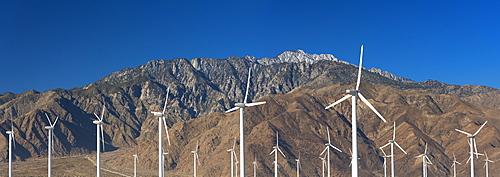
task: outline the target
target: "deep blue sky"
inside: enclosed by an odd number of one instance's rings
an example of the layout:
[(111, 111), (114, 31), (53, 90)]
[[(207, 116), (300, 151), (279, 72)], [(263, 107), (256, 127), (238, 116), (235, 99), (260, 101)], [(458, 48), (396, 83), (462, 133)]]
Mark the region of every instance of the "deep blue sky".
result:
[(259, 58), (276, 56), (284, 51), (301, 49), (308, 53), (327, 53), (357, 65), (360, 45), (365, 45), (364, 64), (366, 68), (376, 67), (416, 81), (432, 79), (451, 84), (483, 85), (500, 88), (499, 69), (500, 43), (500, 1), (402, 1), (300, 0), (276, 1), (272, 0), (226, 1), (192, 1), (188, 0), (162, 1), (60, 1), (3, 1), (0, 5), (0, 93), (8, 92), (21, 93), (33, 89), (41, 91), (57, 88), (68, 89), (86, 85), (126, 67), (137, 67), (151, 60), (162, 59), (208, 57), (214, 58), (241, 57), (248, 55)]

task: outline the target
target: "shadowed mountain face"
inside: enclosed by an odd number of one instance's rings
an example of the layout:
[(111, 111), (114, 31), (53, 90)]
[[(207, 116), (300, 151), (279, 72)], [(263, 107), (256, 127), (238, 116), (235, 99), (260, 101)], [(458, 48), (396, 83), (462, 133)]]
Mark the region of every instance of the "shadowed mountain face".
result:
[[(268, 101), (266, 105), (249, 108), (245, 115), (247, 155), (246, 160), (249, 170), (255, 154), (259, 165), (259, 175), (272, 174), (272, 158), (269, 154), (275, 142), (275, 131), (280, 133), (280, 145), (287, 158), (279, 158), (280, 174), (294, 176), (296, 159), (300, 151), (303, 174), (321, 175), (321, 162), (319, 156), (326, 141), (326, 127), (330, 130), (333, 144), (344, 151), (332, 153), (332, 174), (343, 176), (349, 175), (350, 120), (351, 116), (349, 100), (328, 111), (323, 107), (341, 98), (346, 89), (352, 89), (358, 69), (329, 55), (311, 57), (315, 62), (303, 59), (306, 54), (289, 52), (274, 59), (257, 60), (253, 57), (220, 59), (200, 58), (191, 60), (181, 59), (152, 61), (143, 66), (123, 69), (84, 87), (67, 90), (58, 89), (42, 92), (32, 91), (20, 94), (0, 94), (0, 129), (2, 133), (0, 145), (5, 150), (0, 152), (3, 162), (7, 157), (7, 135), (5, 131), (10, 129), (11, 114), (16, 135), (16, 159), (47, 156), (47, 132), (43, 127), (48, 124), (44, 112), (54, 119), (58, 115), (60, 120), (54, 131), (54, 155), (59, 156), (88, 153), (95, 150), (95, 125), (91, 123), (95, 113), (99, 114), (104, 103), (106, 106), (104, 131), (107, 151), (122, 147), (136, 147), (142, 152), (140, 166), (153, 169), (157, 168), (157, 119), (149, 112), (162, 110), (167, 87), (171, 89), (167, 106), (167, 123), (171, 129), (172, 146), (167, 148), (170, 153), (166, 158), (167, 170), (180, 174), (192, 174), (192, 155), (190, 151), (195, 149), (196, 141), (200, 142), (200, 156), (201, 164), (198, 169), (200, 176), (220, 176), (229, 174), (229, 154), (226, 149), (231, 148), (234, 137), (238, 136), (238, 113), (221, 114), (243, 99), (249, 67), (253, 67), (249, 98)], [(433, 165), (429, 165), (429, 174), (433, 176), (448, 176), (452, 170), (450, 156), (454, 152), (462, 163), (467, 159), (468, 145), (466, 136), (455, 131), (455, 127), (473, 133), (485, 120), (490, 121), (477, 137), (478, 151), (486, 151), (491, 159), (498, 158), (498, 122), (500, 95), (497, 89), (480, 86), (463, 86), (449, 85), (435, 81), (415, 82), (387, 77), (374, 72), (363, 70), (361, 92), (389, 122), (384, 124), (363, 103), (359, 103), (359, 138), (360, 173), (364, 176), (383, 175), (381, 151), (377, 148), (387, 143), (392, 135), (392, 121), (397, 121), (397, 141), (409, 154), (395, 151), (397, 175), (421, 174), (421, 160), (414, 157), (422, 152), (426, 141), (429, 145), (429, 151)], [(131, 154), (127, 154), (110, 163), (129, 167)], [(464, 164), (459, 171), (463, 175), (468, 174), (468, 166)], [(476, 172), (482, 175), (485, 171), (478, 167)]]

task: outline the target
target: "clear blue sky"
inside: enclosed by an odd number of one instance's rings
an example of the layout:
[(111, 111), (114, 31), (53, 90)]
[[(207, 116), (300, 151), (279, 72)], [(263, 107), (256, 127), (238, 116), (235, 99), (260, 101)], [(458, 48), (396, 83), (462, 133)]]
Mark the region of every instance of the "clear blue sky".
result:
[(161, 1), (89, 1), (56, 0), (50, 1), (3, 1), (0, 5), (0, 93), (8, 92), (21, 93), (33, 89), (41, 91), (57, 88), (69, 89), (86, 85), (126, 67), (137, 67), (151, 60), (162, 59), (208, 57), (214, 58), (241, 57), (248, 55), (259, 58), (276, 56), (284, 51), (301, 49), (309, 53), (327, 53), (357, 65), (360, 45), (365, 45), (364, 66), (368, 68), (375, 67), (417, 81), (432, 79), (451, 84), (483, 85), (500, 88), (499, 69), (500, 43), (500, 1), (429, 1), (425, 0), (409, 1), (295, 0), (282, 1), (266, 0), (193, 1), (189, 0)]

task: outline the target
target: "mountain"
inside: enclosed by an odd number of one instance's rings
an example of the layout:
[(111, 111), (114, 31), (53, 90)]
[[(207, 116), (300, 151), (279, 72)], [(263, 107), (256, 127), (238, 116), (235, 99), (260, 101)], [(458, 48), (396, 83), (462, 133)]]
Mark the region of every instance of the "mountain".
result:
[[(349, 160), (348, 156), (350, 111), (347, 103), (332, 111), (324, 110), (324, 106), (336, 99), (356, 82), (357, 66), (340, 60), (329, 54), (309, 54), (299, 50), (285, 52), (273, 58), (231, 57), (225, 59), (199, 58), (191, 59), (155, 60), (135, 68), (125, 68), (86, 86), (68, 90), (56, 89), (43, 92), (31, 91), (19, 94), (6, 93), (0, 95), (0, 128), (2, 132), (10, 129), (10, 119), (12, 114), (17, 143), (15, 154), (17, 160), (46, 157), (47, 132), (42, 128), (47, 124), (44, 114), (48, 113), (51, 117), (60, 116), (60, 121), (54, 131), (55, 156), (87, 154), (95, 150), (95, 127), (92, 123), (93, 113), (98, 113), (106, 103), (105, 119), (109, 124), (104, 125), (106, 151), (132, 147), (153, 153), (143, 156), (148, 160), (141, 160), (141, 167), (155, 169), (157, 145), (157, 121), (150, 112), (162, 109), (167, 87), (170, 88), (167, 118), (174, 144), (170, 150), (172, 157), (167, 160), (168, 170), (180, 174), (189, 173), (191, 154), (187, 149), (194, 148), (196, 140), (200, 140), (200, 158), (205, 165), (201, 166), (200, 174), (217, 174), (214, 169), (223, 169), (228, 150), (237, 130), (236, 113), (228, 114), (221, 113), (241, 101), (245, 91), (248, 68), (253, 67), (249, 96), (250, 100), (267, 100), (268, 105), (248, 110), (250, 123), (247, 127), (250, 151), (261, 152), (271, 148), (275, 131), (279, 131), (283, 147), (288, 158), (281, 162), (283, 174), (292, 171), (297, 149), (301, 147), (304, 159), (317, 160), (317, 151), (325, 139), (325, 127), (330, 128), (332, 135), (344, 152), (335, 155), (336, 171), (346, 171)], [(398, 122), (398, 132), (407, 132), (404, 141), (398, 140), (410, 152), (421, 151), (423, 141), (430, 143), (430, 148), (436, 150), (434, 157), (443, 164), (431, 168), (429, 173), (437, 175), (449, 174), (448, 161), (451, 150), (463, 150), (465, 143), (457, 144), (452, 142), (465, 142), (465, 138), (453, 130), (457, 128), (470, 131), (485, 121), (490, 121), (483, 131), (492, 131), (478, 142), (480, 149), (491, 150), (490, 158), (497, 157), (495, 149), (498, 145), (498, 122), (494, 115), (498, 115), (500, 98), (498, 89), (481, 86), (466, 86), (450, 85), (436, 81), (415, 82), (375, 69), (362, 71), (363, 93), (385, 117)], [(388, 140), (391, 125), (383, 124), (361, 105), (362, 114), (371, 118), (360, 118), (360, 134), (363, 142), (360, 146), (360, 157), (366, 159), (362, 164), (362, 173), (366, 175), (381, 175), (381, 157), (378, 148)], [(264, 153), (259, 155), (260, 163), (268, 165), (262, 167), (262, 174), (271, 174), (269, 159)], [(118, 165), (129, 165), (126, 154), (108, 163)], [(419, 165), (415, 162), (414, 166), (401, 167), (406, 174), (419, 172)], [(318, 174), (317, 164), (308, 167), (303, 163), (306, 174)], [(7, 160), (6, 140), (0, 142), (2, 161)], [(414, 157), (399, 156), (399, 164), (414, 162)], [(209, 154), (214, 158), (213, 162), (202, 158)], [(229, 174), (223, 171), (220, 175)], [(246, 157), (250, 161), (254, 158)]]

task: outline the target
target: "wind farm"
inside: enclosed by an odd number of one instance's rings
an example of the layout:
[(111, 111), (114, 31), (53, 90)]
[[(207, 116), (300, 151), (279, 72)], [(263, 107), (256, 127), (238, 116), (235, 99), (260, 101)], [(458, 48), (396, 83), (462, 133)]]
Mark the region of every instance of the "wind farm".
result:
[[(201, 75), (203, 68), (179, 69), (194, 66), (184, 59), (155, 61), (149, 65), (153, 68), (163, 68), (154, 82), (146, 81), (138, 87), (135, 81), (110, 90), (106, 84), (91, 85), (77, 94), (83, 97), (90, 97), (89, 102), (94, 106), (86, 106), (87, 111), (69, 112), (84, 109), (71, 106), (65, 94), (52, 103), (65, 103), (61, 109), (37, 111), (22, 117), (16, 107), (5, 110), (15, 112), (13, 119), (3, 123), (7, 131), (16, 130), (17, 145), (24, 148), (12, 151), (16, 164), (32, 164), (43, 169), (42, 174), (58, 176), (74, 169), (59, 162), (76, 161), (92, 168), (92, 173), (97, 168), (96, 176), (183, 176), (347, 176), (399, 176), (407, 174), (470, 176), (470, 167), (455, 165), (473, 155), (468, 164), (476, 162), (474, 175), (493, 174), (497, 154), (492, 140), (497, 134), (495, 117), (496, 109), (477, 106), (451, 95), (429, 93), (422, 90), (403, 90), (394, 85), (376, 83), (381, 80), (388, 83), (400, 83), (362, 68), (364, 47), (362, 45), (359, 56), (359, 66), (332, 61), (324, 61), (317, 63), (279, 63), (271, 65), (256, 64), (244, 59), (235, 60), (249, 62), (237, 67), (243, 68), (224, 77), (213, 73)], [(45, 145), (47, 149), (39, 156), (48, 158), (38, 162), (35, 157), (27, 158), (21, 154), (33, 148), (27, 146), (26, 125), (35, 124), (39, 121), (55, 132), (46, 133)], [(77, 130), (92, 135), (90, 143), (76, 144), (79, 137), (65, 134)], [(307, 77), (323, 79), (291, 88), (287, 93), (277, 93), (282, 88), (306, 81), (294, 77)], [(339, 69), (350, 81), (339, 85), (333, 82)], [(31, 93), (40, 97), (44, 94), (55, 96), (66, 92), (55, 90), (46, 93)], [(220, 60), (202, 60), (198, 62), (211, 66)], [(26, 172), (16, 171), (19, 166), (14, 165), (14, 175), (29, 176)], [(209, 95), (221, 96), (224, 86), (229, 88), (226, 96), (213, 98)], [(213, 112), (189, 118), (189, 114), (200, 114), (203, 109)], [(64, 149), (80, 146), (72, 152), (65, 155)], [(281, 78), (291, 77), (290, 82), (283, 85)], [(318, 76), (308, 76), (303, 73), (325, 73)], [(48, 115), (60, 115), (53, 123)], [(489, 157), (481, 156), (480, 151), (489, 151)], [(84, 104), (88, 101), (74, 99), (74, 103)], [(198, 77), (181, 77), (193, 72)], [(221, 82), (202, 80), (211, 77)], [(388, 147), (392, 148), (390, 155), (384, 152)], [(75, 175), (86, 175), (78, 169)], [(467, 135), (469, 144), (465, 142), (463, 134)], [(134, 100), (141, 104), (133, 104), (127, 100)], [(122, 74), (109, 76), (114, 79)], [(264, 94), (268, 90), (276, 94)], [(477, 164), (478, 160), (489, 164)], [(100, 115), (94, 114), (97, 110), (101, 111)], [(363, 103), (358, 104), (358, 96)], [(460, 114), (466, 110), (470, 114)], [(234, 102), (243, 97), (240, 103)], [(393, 122), (392, 126), (384, 121)], [(98, 103), (93, 100), (104, 100)], [(332, 69), (320, 68), (328, 66)]]

